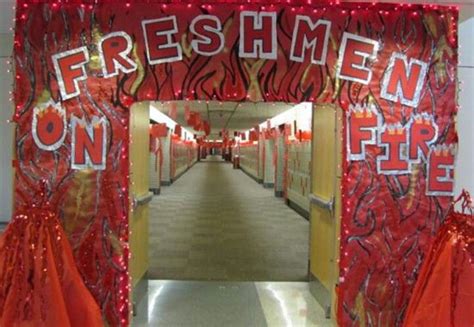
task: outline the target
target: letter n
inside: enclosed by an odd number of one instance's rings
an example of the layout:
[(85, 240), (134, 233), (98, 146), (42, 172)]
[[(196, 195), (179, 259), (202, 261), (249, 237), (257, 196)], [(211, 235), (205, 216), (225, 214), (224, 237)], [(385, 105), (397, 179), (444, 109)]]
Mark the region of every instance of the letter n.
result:
[(417, 107), (420, 101), (423, 84), (428, 70), (428, 64), (422, 61), (415, 59), (408, 59), (403, 53), (393, 53), (383, 78), (381, 89), (381, 97), (394, 102), (398, 101), (404, 105), (412, 107)]
[(87, 123), (84, 118), (83, 120), (73, 116), (71, 120), (72, 133), (71, 166), (72, 169), (82, 170), (87, 169), (104, 170), (106, 166), (106, 131), (107, 131), (105, 119), (94, 116), (91, 121), (91, 123)]

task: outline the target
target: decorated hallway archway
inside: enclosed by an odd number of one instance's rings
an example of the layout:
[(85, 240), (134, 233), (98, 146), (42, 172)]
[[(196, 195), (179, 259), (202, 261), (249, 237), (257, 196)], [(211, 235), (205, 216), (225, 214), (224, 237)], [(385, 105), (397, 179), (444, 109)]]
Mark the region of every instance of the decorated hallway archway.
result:
[(127, 325), (129, 321), (128, 221), (130, 209), (129, 188), (129, 109), (134, 102), (153, 100), (181, 100), (266, 101), (334, 103), (346, 110), (343, 196), (338, 320), (341, 325), (374, 324), (399, 325), (429, 241), (443, 219), (452, 191), (452, 171), (456, 141), (454, 118), (456, 112), (457, 8), (430, 6), (376, 4), (315, 4), (311, 1), (199, 2), (188, 3), (149, 1), (20, 1), (17, 5), (14, 58), (16, 76), (14, 89), (16, 134), (15, 208), (29, 207), (42, 179), (47, 181), (47, 195), (61, 217), (73, 249), (77, 265), (87, 286), (103, 310), (104, 318), (112, 326)]

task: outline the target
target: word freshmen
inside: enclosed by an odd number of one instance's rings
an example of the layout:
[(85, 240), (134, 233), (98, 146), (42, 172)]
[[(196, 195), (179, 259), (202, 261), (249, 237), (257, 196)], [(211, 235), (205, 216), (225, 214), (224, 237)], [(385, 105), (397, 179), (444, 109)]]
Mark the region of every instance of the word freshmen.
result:
[[(398, 101), (407, 106), (414, 107), (418, 106), (423, 85), (429, 64), (417, 59), (409, 58), (403, 53), (393, 52), (385, 70), (380, 97), (392, 101)], [(277, 12), (240, 11), (239, 19), (240, 27), (238, 57), (243, 58), (277, 60)], [(326, 65), (332, 21), (322, 19), (314, 21), (309, 16), (296, 15), (292, 35), (289, 60), (296, 62), (308, 62), (315, 65)], [(339, 50), (336, 75), (340, 79), (347, 80), (367, 85), (371, 81), (372, 73), (370, 66), (371, 62), (376, 59), (381, 46), (378, 41), (344, 31)], [(137, 39), (138, 47), (144, 46), (148, 64), (153, 65), (181, 61), (183, 57), (182, 47), (175, 39), (180, 39), (176, 16), (168, 16), (161, 18), (141, 21), (144, 39)], [(104, 78), (116, 77), (121, 72), (126, 74), (134, 72), (138, 65), (130, 56), (133, 46), (132, 38), (125, 31), (116, 31), (103, 36), (98, 43), (98, 50)], [(87, 79), (85, 66), (89, 61), (89, 53), (86, 45), (53, 55), (52, 59), (58, 80), (62, 101), (74, 98), (80, 94), (79, 82)], [(194, 52), (202, 56), (214, 56), (223, 50), (225, 42), (222, 23), (218, 17), (213, 15), (197, 15), (190, 23), (189, 30), (194, 37), (190, 44)]]

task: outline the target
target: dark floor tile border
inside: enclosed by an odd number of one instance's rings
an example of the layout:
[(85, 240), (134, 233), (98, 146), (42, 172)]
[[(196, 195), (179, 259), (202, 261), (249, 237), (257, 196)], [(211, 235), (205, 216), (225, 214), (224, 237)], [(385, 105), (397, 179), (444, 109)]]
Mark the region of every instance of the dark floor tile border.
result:
[(247, 171), (246, 170), (244, 167), (240, 166), (240, 169), (247, 175), (255, 181), (260, 184), (264, 183), (263, 182), (263, 180), (262, 180), (257, 177), (256, 177), (249, 172)]
[(284, 196), (284, 192), (282, 191), (275, 191), (275, 197), (279, 197), (280, 198)]
[(174, 178), (171, 178), (171, 182), (170, 184), (174, 183), (175, 182), (182, 176), (192, 168), (198, 161), (195, 161), (192, 165), (188, 167), (182, 172)]
[(291, 208), (307, 220), (309, 220), (310, 216), (310, 213), (294, 202), (290, 200), (287, 200), (286, 202), (289, 207)]
[(266, 188), (274, 188), (274, 183), (263, 183), (263, 187)]
[(159, 189), (161, 188), (150, 188), (149, 191), (153, 193), (155, 195), (159, 195), (161, 190)]

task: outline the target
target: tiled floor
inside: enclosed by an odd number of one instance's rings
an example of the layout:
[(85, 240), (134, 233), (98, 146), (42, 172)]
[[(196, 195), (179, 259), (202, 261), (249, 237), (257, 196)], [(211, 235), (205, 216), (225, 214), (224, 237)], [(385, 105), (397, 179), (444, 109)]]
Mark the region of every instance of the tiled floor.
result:
[(149, 281), (148, 296), (137, 306), (137, 315), (134, 319), (132, 325), (136, 327), (154, 326), (173, 327), (177, 326), (184, 327), (188, 326), (199, 327), (258, 327), (262, 326), (279, 327), (299, 327), (310, 326), (327, 327), (332, 326), (330, 321), (325, 319), (323, 310), (310, 294), (307, 283), (299, 282), (200, 282), (178, 281)]
[(265, 189), (239, 170), (234, 170), (231, 164), (212, 159), (207, 162), (200, 162), (195, 165), (171, 186), (162, 188), (162, 194), (153, 199), (150, 209), (150, 266), (149, 279), (194, 280), (247, 281), (306, 281), (307, 273), (309, 225), (307, 221), (273, 195), (273, 190)]

